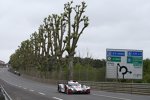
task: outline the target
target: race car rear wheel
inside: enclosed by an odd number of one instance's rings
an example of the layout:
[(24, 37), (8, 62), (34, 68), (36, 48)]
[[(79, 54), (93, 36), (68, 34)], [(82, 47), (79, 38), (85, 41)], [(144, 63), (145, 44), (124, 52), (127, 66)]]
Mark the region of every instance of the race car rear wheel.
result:
[(58, 91), (60, 94), (61, 90), (59, 84), (58, 87)]
[(90, 89), (89, 89), (85, 92), (88, 94), (90, 94)]

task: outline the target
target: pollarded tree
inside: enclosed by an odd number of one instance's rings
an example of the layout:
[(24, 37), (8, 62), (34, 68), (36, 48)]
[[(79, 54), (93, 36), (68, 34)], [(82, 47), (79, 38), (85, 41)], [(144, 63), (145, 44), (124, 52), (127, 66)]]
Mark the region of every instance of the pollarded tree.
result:
[[(67, 34), (66, 38), (64, 42), (66, 43), (66, 50), (68, 54), (69, 70), (69, 79), (73, 79), (73, 59), (75, 54), (75, 50), (77, 46), (78, 41), (81, 35), (85, 29), (89, 24), (89, 20), (87, 16), (83, 15), (87, 6), (85, 2), (82, 2), (81, 5), (77, 5), (74, 7), (72, 7), (72, 5), (73, 1), (70, 2), (69, 1), (66, 5), (65, 3), (64, 10), (64, 14), (67, 25)], [(74, 18), (72, 18), (73, 14), (75, 14)], [(73, 24), (72, 22), (73, 20)]]
[(28, 67), (32, 66), (32, 61), (33, 61), (32, 57), (33, 53), (33, 49), (31, 45), (31, 41), (29, 40), (25, 40), (25, 42), (24, 40), (14, 54), (11, 55), (10, 60), (12, 66), (17, 69), (22, 69), (26, 70)]
[[(72, 79), (73, 77), (73, 59), (75, 54), (75, 50), (77, 46), (78, 41), (81, 35), (85, 29), (89, 24), (89, 21), (87, 16), (83, 15), (87, 6), (85, 2), (82, 2), (81, 5), (77, 5), (74, 7), (72, 7), (72, 3), (74, 2), (68, 2), (64, 7), (64, 12), (60, 15), (54, 14), (50, 16), (44, 20), (44, 24), (40, 26), (38, 32), (33, 33), (31, 36), (30, 41), (23, 42), (23, 44), (21, 44), (21, 49), (20, 47), (21, 52), (22, 60), (26, 62), (27, 61), (31, 62), (30, 61), (30, 60), (26, 58), (30, 58), (34, 56), (36, 59), (36, 61), (31, 59), (31, 61), (38, 62), (38, 64), (40, 68), (44, 68), (46, 66), (43, 64), (49, 63), (49, 60), (48, 60), (51, 56), (53, 62), (53, 57), (55, 63), (55, 60), (58, 65), (61, 65), (63, 53), (66, 51), (67, 51), (68, 55), (67, 55), (69, 63), (69, 73), (70, 71), (69, 78)], [(16, 57), (19, 55), (15, 55)], [(14, 54), (13, 57), (14, 59)]]
[(54, 64), (55, 62), (55, 67), (58, 68), (59, 68), (60, 74), (61, 77), (62, 67), (62, 57), (65, 50), (65, 46), (67, 45), (63, 42), (64, 38), (65, 29), (66, 25), (66, 21), (64, 19), (64, 14), (59, 15), (55, 14), (51, 15), (53, 16), (47, 16), (49, 17), (44, 19), (44, 24), (45, 30), (48, 35), (46, 36), (48, 36), (47, 43), (47, 53), (50, 53), (51, 60), (52, 60)]
[(19, 59), (20, 53), (20, 51), (18, 50), (16, 50), (15, 53), (13, 53), (10, 57), (10, 61), (9, 61), (11, 65), (11, 67), (18, 70), (21, 64), (20, 65), (21, 61), (20, 63), (21, 59)]
[(22, 65), (20, 66), (25, 67), (22, 69), (28, 69), (29, 67), (33, 67), (33, 64), (31, 63), (35, 62), (33, 60), (33, 47), (30, 40), (26, 40), (22, 42), (18, 50), (20, 51), (20, 54), (19, 59)]

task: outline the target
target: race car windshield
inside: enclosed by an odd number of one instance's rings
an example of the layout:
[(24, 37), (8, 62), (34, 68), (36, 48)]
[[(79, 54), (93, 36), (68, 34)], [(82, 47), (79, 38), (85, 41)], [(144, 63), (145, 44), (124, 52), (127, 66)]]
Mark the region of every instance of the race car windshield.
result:
[(79, 86), (79, 84), (77, 83), (71, 83), (68, 85), (73, 86)]

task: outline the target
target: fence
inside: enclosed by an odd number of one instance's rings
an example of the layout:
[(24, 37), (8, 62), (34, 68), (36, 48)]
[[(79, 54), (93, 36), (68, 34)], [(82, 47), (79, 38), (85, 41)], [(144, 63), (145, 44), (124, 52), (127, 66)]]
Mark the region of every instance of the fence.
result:
[(141, 94), (150, 95), (150, 84), (148, 83), (123, 83), (109, 82), (92, 82), (82, 81), (79, 83), (87, 85), (91, 87), (91, 89), (93, 89), (105, 91), (117, 92), (126, 93), (137, 94)]
[[(79, 83), (84, 84), (91, 87), (92, 90), (98, 90), (112, 92), (126, 93), (135, 94), (150, 95), (150, 83), (127, 83), (111, 82), (100, 82), (84, 81), (79, 81)], [(59, 83), (66, 83), (66, 81), (62, 80), (60, 81), (57, 82)]]
[[(101, 82), (85, 81), (78, 81), (82, 84), (83, 84), (87, 85), (91, 87), (91, 89), (106, 91), (117, 92), (126, 93), (137, 94), (141, 94), (150, 95), (150, 83), (129, 83), (113, 82)], [(45, 82), (53, 84), (62, 83), (66, 83), (66, 80), (58, 80), (60, 81), (49, 79), (45, 79), (41, 78), (33, 77), (27, 75), (23, 75), (24, 77), (31, 78), (35, 80), (37, 80), (41, 82)]]

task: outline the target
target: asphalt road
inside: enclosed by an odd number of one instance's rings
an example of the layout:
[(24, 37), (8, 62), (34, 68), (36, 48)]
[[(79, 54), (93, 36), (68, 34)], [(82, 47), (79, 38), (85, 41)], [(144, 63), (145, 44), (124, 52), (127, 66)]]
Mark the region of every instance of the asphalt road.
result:
[(91, 94), (89, 95), (82, 95), (78, 94), (72, 95), (67, 95), (62, 93), (58, 93), (57, 90), (57, 86), (48, 84), (46, 84), (38, 82), (18, 76), (9, 72), (8, 72), (6, 68), (0, 68), (0, 83), (5, 89), (12, 98), (14, 100), (150, 100), (150, 96), (142, 95), (127, 94), (121, 93), (104, 92), (102, 91), (91, 91)]

